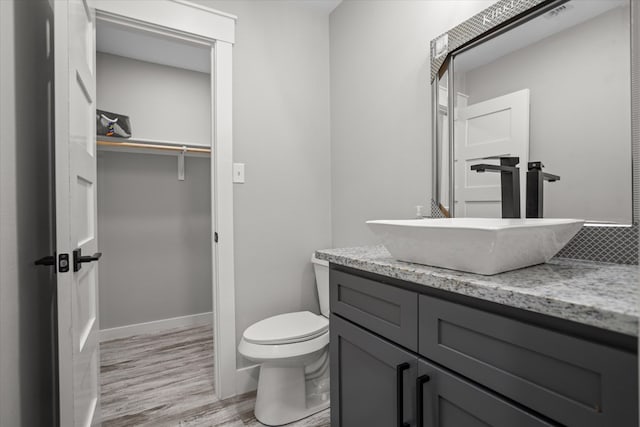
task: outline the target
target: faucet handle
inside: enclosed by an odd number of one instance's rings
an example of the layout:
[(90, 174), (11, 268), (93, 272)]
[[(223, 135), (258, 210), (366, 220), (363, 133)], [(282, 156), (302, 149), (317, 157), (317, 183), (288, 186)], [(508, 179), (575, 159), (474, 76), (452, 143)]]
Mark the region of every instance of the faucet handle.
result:
[(482, 158), (482, 160), (494, 160), (499, 159), (500, 161), (500, 165), (505, 166), (516, 166), (520, 161), (519, 157), (515, 156), (501, 155), (497, 155), (495, 156), (491, 156)]
[(545, 167), (543, 163), (540, 161), (534, 161), (532, 162), (528, 162), (528, 169), (529, 171), (534, 170), (541, 170)]
[(514, 166), (518, 165), (520, 161), (519, 157), (514, 156), (512, 157), (500, 157), (500, 164), (504, 166)]
[[(534, 172), (537, 171), (541, 172), (544, 167), (544, 164), (540, 161), (535, 161), (533, 162), (528, 162), (528, 171)], [(542, 175), (543, 180), (551, 182), (559, 181), (560, 180), (560, 176), (544, 172)]]

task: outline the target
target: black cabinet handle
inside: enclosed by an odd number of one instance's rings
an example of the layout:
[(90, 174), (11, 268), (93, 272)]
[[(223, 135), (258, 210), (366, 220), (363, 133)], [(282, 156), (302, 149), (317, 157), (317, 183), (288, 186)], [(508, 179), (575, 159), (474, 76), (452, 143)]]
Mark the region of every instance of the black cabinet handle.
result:
[(410, 369), (410, 364), (406, 362), (396, 365), (396, 376), (397, 398), (397, 427), (409, 427), (409, 424), (404, 422), (403, 410), (404, 400), (403, 392), (404, 390), (403, 383), (404, 371)]
[(423, 387), (426, 382), (430, 381), (430, 375), (422, 375), (416, 379), (416, 396), (417, 406), (416, 404), (417, 412), (417, 427), (423, 427), (423, 415), (424, 411), (423, 404)]
[(102, 255), (102, 253), (98, 252), (90, 256), (82, 256), (81, 249), (77, 249), (73, 251), (73, 258), (74, 272), (78, 272), (81, 268), (81, 264), (96, 261), (98, 261)]

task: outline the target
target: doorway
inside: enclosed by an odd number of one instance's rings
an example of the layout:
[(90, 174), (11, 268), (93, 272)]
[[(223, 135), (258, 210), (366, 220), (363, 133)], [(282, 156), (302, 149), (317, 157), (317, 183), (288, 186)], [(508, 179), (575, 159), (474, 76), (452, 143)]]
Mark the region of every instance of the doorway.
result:
[[(99, 186), (96, 166), (98, 155), (118, 157), (120, 161), (102, 162), (112, 178), (120, 176), (107, 166), (137, 163), (144, 170), (157, 170), (157, 166), (171, 158), (176, 180), (189, 179), (190, 172), (205, 178), (188, 181), (209, 187), (205, 198), (201, 189), (192, 191), (202, 197), (193, 198), (209, 227), (200, 237), (209, 248), (203, 251), (205, 281), (209, 282), (209, 297), (197, 296), (198, 300), (209, 299), (210, 312), (199, 313), (213, 326), (211, 335), (216, 344), (210, 358), (214, 368), (208, 374), (219, 398), (235, 395), (235, 308), (234, 291), (231, 92), (232, 45), (234, 41), (235, 17), (190, 3), (176, 0), (154, 2), (154, 8), (142, 7), (138, 2), (94, 1), (91, 6), (84, 0), (55, 3), (56, 89), (56, 225), (59, 281), (58, 308), (58, 354), (60, 425), (84, 425), (98, 419), (100, 412), (98, 378), (99, 374), (98, 339), (102, 334), (109, 339), (109, 333), (100, 331), (97, 297), (101, 290), (97, 265), (126, 251), (112, 248), (103, 258), (97, 250), (97, 195)], [(120, 29), (137, 33), (139, 37), (155, 38), (197, 48), (208, 54), (202, 62), (210, 67), (207, 108), (201, 108), (210, 121), (202, 127), (209, 133), (202, 142), (178, 140), (162, 139), (150, 132), (136, 135), (134, 130), (128, 140), (96, 142), (96, 107), (101, 108), (96, 89), (95, 32), (96, 22), (113, 24)], [(157, 127), (165, 135), (169, 120), (138, 120), (139, 130)], [(127, 78), (101, 94), (113, 92), (121, 99), (132, 91), (119, 92), (126, 87)], [(118, 269), (139, 267), (120, 258), (121, 264), (104, 269), (119, 273)], [(125, 52), (109, 52), (114, 56), (151, 64), (148, 58), (132, 58)], [(155, 321), (136, 323), (139, 332), (160, 326)], [(133, 288), (118, 298), (122, 303), (133, 296)], [(128, 261), (139, 255), (128, 246)], [(138, 46), (121, 39), (119, 45), (131, 48)], [(108, 57), (104, 63), (109, 66), (119, 61)], [(160, 50), (159, 58), (176, 57)], [(151, 300), (157, 295), (152, 290), (146, 297)], [(162, 321), (182, 319), (186, 316), (176, 316)], [(135, 178), (145, 178), (138, 168)], [(161, 64), (166, 67), (177, 69), (176, 64)], [(170, 117), (178, 117), (182, 111), (174, 111)], [(131, 97), (125, 106), (134, 106)], [(130, 161), (136, 154), (141, 161)], [(195, 221), (185, 221), (191, 228)], [(69, 261), (72, 252), (72, 273)], [(193, 111), (189, 104), (184, 110)], [(132, 187), (141, 183), (131, 181)], [(189, 283), (188, 277), (180, 282)]]
[[(164, 420), (214, 399), (213, 290), (211, 156), (212, 136), (210, 48), (120, 24), (111, 20), (96, 19), (96, 40), (97, 176), (97, 225), (100, 251), (104, 253), (99, 266), (100, 357), (101, 419), (108, 424), (131, 418)], [(190, 399), (175, 399), (188, 394)]]

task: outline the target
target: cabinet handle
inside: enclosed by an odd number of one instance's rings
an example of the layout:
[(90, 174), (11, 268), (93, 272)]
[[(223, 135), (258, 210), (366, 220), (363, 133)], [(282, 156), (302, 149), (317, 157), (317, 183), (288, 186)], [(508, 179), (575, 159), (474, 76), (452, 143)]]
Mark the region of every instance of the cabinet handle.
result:
[(404, 371), (410, 369), (410, 364), (406, 362), (396, 365), (396, 370), (397, 402), (397, 427), (409, 427), (409, 424), (404, 422), (403, 410), (404, 398), (403, 393), (404, 389), (403, 384), (403, 377)]
[(422, 375), (416, 379), (416, 396), (417, 403), (416, 407), (417, 411), (417, 427), (423, 427), (423, 411), (424, 413), (423, 404), (423, 387), (426, 382), (430, 381), (430, 375)]

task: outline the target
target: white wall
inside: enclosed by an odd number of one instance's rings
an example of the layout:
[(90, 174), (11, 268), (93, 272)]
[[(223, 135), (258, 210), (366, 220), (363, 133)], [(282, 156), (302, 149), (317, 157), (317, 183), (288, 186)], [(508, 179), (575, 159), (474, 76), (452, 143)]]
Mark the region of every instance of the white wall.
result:
[(330, 16), (331, 52), (331, 139), (333, 245), (337, 247), (371, 244), (378, 242), (365, 225), (365, 220), (411, 218), (415, 213), (415, 205), (428, 205), (431, 195), (431, 112), (429, 43), (432, 39), (490, 5), (494, 1), (362, 1), (346, 0)]
[(123, 114), (130, 117), (133, 137), (210, 145), (211, 137), (211, 111), (210, 78), (209, 74), (156, 64), (99, 52), (96, 56), (97, 100), (97, 108), (111, 112)]
[(105, 329), (209, 312), (212, 310), (211, 213), (211, 196), (210, 159), (190, 157), (185, 158), (185, 181), (179, 181), (177, 177), (177, 157), (169, 155), (124, 153), (100, 151), (98, 155), (98, 230), (100, 249), (104, 254), (99, 264), (100, 327)]
[(53, 59), (46, 56), (47, 40), (46, 21), (53, 19), (49, 1), (0, 1), (0, 127), (0, 427), (55, 426), (54, 408), (57, 391), (54, 367), (55, 360), (54, 332), (57, 319), (54, 315), (55, 299), (55, 276), (51, 267), (38, 267), (33, 264), (36, 259), (53, 253), (54, 247), (50, 203), (52, 177), (50, 168), (52, 141), (50, 124), (52, 100), (47, 92), (53, 80)]
[(314, 250), (331, 246), (329, 110), (329, 39), (327, 11), (323, 1), (234, 1), (198, 0), (198, 3), (238, 16), (233, 67), (234, 161), (246, 163), (246, 183), (234, 186), (236, 309), (236, 332), (239, 339), (245, 328), (254, 322), (280, 313), (307, 309), (318, 312), (315, 283), (310, 258)]
[(525, 88), (530, 89), (530, 161), (543, 161), (548, 172), (562, 176), (560, 181), (545, 185), (545, 216), (631, 223), (632, 217), (632, 198), (630, 114), (629, 7), (618, 7), (610, 11), (466, 73), (466, 87), (458, 88), (469, 96), (469, 105)]

